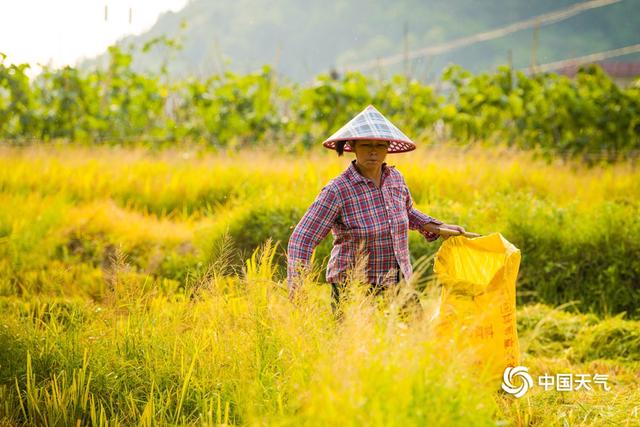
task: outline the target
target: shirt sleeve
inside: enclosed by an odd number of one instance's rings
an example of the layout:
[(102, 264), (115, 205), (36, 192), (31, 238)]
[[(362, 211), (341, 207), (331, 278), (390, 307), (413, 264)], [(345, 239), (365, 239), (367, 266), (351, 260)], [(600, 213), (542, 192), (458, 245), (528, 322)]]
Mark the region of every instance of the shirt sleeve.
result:
[(313, 249), (324, 239), (330, 230), (340, 211), (340, 206), (335, 191), (328, 186), (325, 186), (308, 209), (302, 218), (296, 226), (288, 242), (287, 259), (287, 284), (289, 289), (297, 288), (299, 284), (296, 280), (299, 276), (301, 269), (308, 269)]
[(432, 222), (439, 225), (444, 223), (443, 222), (425, 214), (414, 208), (412, 198), (409, 190), (405, 183), (405, 188), (407, 196), (406, 204), (409, 221), (409, 228), (413, 230), (417, 230), (430, 242), (436, 240), (439, 236), (438, 234), (427, 231), (423, 229), (424, 225)]

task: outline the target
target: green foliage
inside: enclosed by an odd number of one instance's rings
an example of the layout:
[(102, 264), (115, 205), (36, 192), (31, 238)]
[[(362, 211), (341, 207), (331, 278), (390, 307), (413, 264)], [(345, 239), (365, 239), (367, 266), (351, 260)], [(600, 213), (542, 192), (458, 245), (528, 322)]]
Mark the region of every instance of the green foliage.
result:
[[(312, 147), (335, 131), (369, 103), (376, 105), (395, 123), (418, 140), (424, 141), (444, 135), (466, 145), (480, 141), (509, 144), (523, 149), (536, 149), (550, 159), (555, 156), (580, 157), (590, 162), (602, 159), (609, 161), (636, 155), (640, 149), (640, 88), (634, 86), (624, 89), (617, 87), (598, 66), (581, 69), (575, 80), (553, 74), (526, 76), (501, 66), (494, 74), (472, 74), (458, 66), (448, 67), (441, 78), (452, 87), (448, 94), (436, 93), (434, 88), (399, 75), (387, 80), (375, 80), (354, 71), (339, 77), (320, 74), (312, 85), (305, 86), (279, 81), (275, 72), (265, 65), (260, 71), (244, 75), (228, 72), (203, 79), (191, 78), (170, 82), (164, 67), (158, 74), (140, 74), (132, 68), (133, 54), (114, 47), (109, 48), (110, 60), (108, 69), (83, 72), (70, 67), (54, 70), (47, 68), (31, 83), (25, 73), (28, 65), (6, 65), (0, 61), (0, 138), (10, 141), (62, 139), (83, 142), (147, 143), (154, 146), (178, 142), (194, 142), (218, 148), (240, 148), (275, 145), (294, 150)], [(152, 42), (171, 45), (170, 40), (159, 39)]]
[(30, 65), (26, 64), (14, 65), (16, 64), (5, 65), (6, 55), (0, 53), (0, 137), (5, 138), (17, 137), (21, 135), (27, 135), (32, 134), (35, 126), (35, 119), (33, 110), (34, 104), (33, 95), (26, 72)]
[(622, 315), (602, 319), (593, 314), (570, 313), (567, 309), (575, 310), (574, 304), (569, 303), (555, 308), (541, 304), (528, 305), (519, 310), (517, 318), (519, 338), (524, 352), (539, 357), (566, 357), (576, 362), (586, 362), (603, 359), (625, 362), (635, 362), (640, 361), (640, 322), (632, 320), (624, 320)]
[(598, 323), (598, 317), (592, 314), (586, 315), (562, 310), (574, 304), (569, 303), (554, 309), (549, 306), (541, 304), (532, 304), (524, 306), (517, 314), (518, 334), (523, 352), (540, 357), (559, 357), (566, 356), (571, 350), (577, 335), (584, 329)]
[(286, 241), (292, 227), (301, 215), (300, 209), (284, 207), (255, 206), (243, 210), (243, 214), (234, 222), (230, 231), (230, 236), (237, 242), (238, 248), (242, 251), (251, 252), (270, 237), (277, 241), (283, 242)]
[(414, 129), (418, 133), (433, 126), (440, 116), (439, 107), (440, 97), (436, 96), (432, 87), (399, 75), (395, 76), (390, 81), (379, 81), (368, 78), (358, 72), (350, 72), (337, 79), (327, 75), (319, 75), (312, 87), (299, 89), (299, 99), (289, 109), (296, 114), (297, 128), (290, 128), (292, 139), (298, 135), (305, 147), (314, 146), (323, 136), (327, 137), (348, 121), (368, 104), (373, 104), (382, 110), (387, 117), (403, 129)]
[(204, 81), (190, 79), (180, 88), (181, 94), (180, 105), (169, 115), (175, 115), (176, 136), (198, 141), (204, 141), (217, 147), (256, 146), (266, 138), (281, 134), (283, 123), (272, 99), (279, 89), (275, 84), (273, 72), (266, 65), (260, 72), (243, 76), (228, 72), (220, 76), (212, 76)]
[(583, 157), (589, 161), (593, 155), (603, 155), (605, 159), (610, 160), (637, 153), (640, 147), (640, 91), (634, 87), (624, 90), (614, 84), (599, 66), (593, 65), (580, 69), (574, 80), (551, 73), (527, 77), (521, 72), (514, 73), (509, 67), (500, 67), (494, 75), (482, 74), (474, 76), (457, 66), (451, 67), (444, 72), (444, 79), (453, 85), (453, 102), (443, 108), (445, 122), (450, 124), (452, 136), (463, 141), (492, 139), (505, 141), (522, 149), (541, 149), (546, 156)]
[(621, 315), (615, 317), (606, 319), (592, 326), (583, 328), (576, 338), (576, 342), (572, 349), (572, 356), (575, 360), (584, 361), (599, 359), (612, 359), (624, 361), (640, 361), (640, 326), (637, 321), (633, 321), (623, 320)]
[[(575, 300), (582, 311), (611, 314), (625, 312), (634, 317), (638, 317), (640, 308), (637, 303), (640, 299), (640, 290), (636, 285), (640, 272), (640, 257), (631, 254), (640, 254), (640, 228), (627, 213), (635, 210), (609, 204), (600, 206), (598, 210), (583, 217), (574, 215), (567, 209), (544, 209), (540, 207), (528, 209), (524, 206), (513, 207), (523, 213), (523, 217), (514, 216), (507, 232), (511, 240), (522, 252), (521, 280), (519, 284), (520, 301), (537, 300), (556, 305)], [(574, 224), (569, 223), (569, 217), (573, 217)], [(595, 224), (607, 224), (600, 227)]]
[[(219, 246), (226, 242), (233, 248), (229, 262), (235, 267), (240, 266), (244, 259), (248, 258), (252, 252), (266, 241), (271, 240), (277, 247), (274, 258), (274, 264), (277, 268), (275, 272), (275, 277), (280, 280), (286, 278), (286, 252), (289, 238), (294, 228), (304, 213), (305, 209), (298, 201), (290, 198), (275, 202), (266, 198), (256, 197), (251, 205), (242, 204), (232, 209), (220, 218), (218, 223), (204, 233), (205, 248), (204, 264), (209, 264), (216, 261), (219, 254)], [(325, 277), (327, 261), (331, 252), (332, 242), (332, 237), (330, 232), (315, 250), (314, 261), (321, 278)]]

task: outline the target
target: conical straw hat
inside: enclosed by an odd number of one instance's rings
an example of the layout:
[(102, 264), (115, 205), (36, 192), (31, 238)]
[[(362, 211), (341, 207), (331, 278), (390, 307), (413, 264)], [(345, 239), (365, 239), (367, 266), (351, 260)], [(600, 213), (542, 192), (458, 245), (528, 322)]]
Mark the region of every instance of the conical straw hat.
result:
[(390, 145), (388, 149), (388, 153), (397, 153), (410, 151), (416, 148), (415, 143), (411, 140), (385, 117), (373, 106), (369, 105), (345, 125), (323, 142), (323, 146), (330, 149), (335, 149), (336, 142), (343, 141), (347, 142), (343, 151), (353, 152), (347, 141), (354, 140), (376, 140), (389, 141)]

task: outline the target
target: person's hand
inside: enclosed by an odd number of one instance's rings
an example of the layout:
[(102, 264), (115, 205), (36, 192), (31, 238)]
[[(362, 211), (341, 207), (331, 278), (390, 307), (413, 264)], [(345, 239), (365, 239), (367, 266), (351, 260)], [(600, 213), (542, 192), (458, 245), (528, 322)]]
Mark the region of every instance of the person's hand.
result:
[(442, 224), (439, 226), (439, 230), (438, 234), (445, 240), (452, 236), (461, 235), (465, 233), (465, 229), (461, 226), (452, 224)]

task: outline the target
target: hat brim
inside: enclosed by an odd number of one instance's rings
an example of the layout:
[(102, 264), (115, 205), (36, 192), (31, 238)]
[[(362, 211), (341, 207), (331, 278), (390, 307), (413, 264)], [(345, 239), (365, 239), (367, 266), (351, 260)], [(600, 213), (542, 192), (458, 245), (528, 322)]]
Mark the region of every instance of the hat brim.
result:
[(345, 141), (344, 152), (354, 152), (348, 142), (352, 140), (367, 140), (384, 141), (390, 143), (387, 153), (400, 153), (412, 151), (416, 149), (416, 145), (412, 141), (375, 137), (352, 137), (348, 138), (343, 138), (329, 139), (323, 142), (323, 146), (326, 148), (335, 150), (336, 142)]

